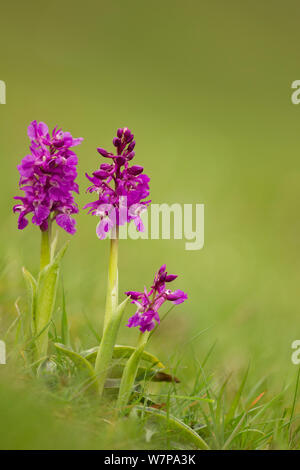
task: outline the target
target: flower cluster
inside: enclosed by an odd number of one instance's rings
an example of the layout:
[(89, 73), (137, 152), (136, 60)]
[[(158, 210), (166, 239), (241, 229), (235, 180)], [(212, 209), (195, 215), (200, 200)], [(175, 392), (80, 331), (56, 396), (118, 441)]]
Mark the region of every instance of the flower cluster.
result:
[(131, 161), (135, 155), (134, 149), (135, 145), (134, 136), (128, 128), (120, 128), (117, 132), (117, 136), (113, 140), (113, 144), (116, 150), (113, 154), (102, 148), (97, 149), (100, 155), (107, 159), (107, 163), (101, 163), (99, 169), (94, 172), (92, 176), (86, 175), (93, 184), (86, 190), (91, 193), (96, 192), (98, 196), (97, 200), (87, 204), (84, 208), (89, 208), (88, 213), (101, 217), (96, 230), (97, 235), (100, 239), (104, 239), (109, 231), (117, 226), (123, 225), (133, 219), (138, 231), (143, 231), (144, 227), (140, 216), (142, 212), (146, 210), (150, 200), (142, 201), (149, 196), (149, 184), (150, 178), (145, 174), (143, 174), (143, 167), (136, 165), (129, 166)]
[(166, 288), (166, 283), (171, 282), (177, 278), (178, 275), (168, 274), (166, 270), (166, 265), (163, 265), (155, 275), (154, 281), (149, 292), (148, 292), (145, 286), (144, 292), (129, 291), (124, 293), (132, 299), (132, 303), (136, 304), (137, 309), (136, 313), (129, 319), (127, 326), (130, 327), (139, 327), (141, 332), (150, 331), (155, 327), (155, 320), (159, 325), (160, 319), (158, 312), (159, 308), (167, 301), (171, 301), (175, 304), (179, 304), (183, 302), (187, 299), (187, 294), (180, 290), (172, 291)]
[(24, 229), (28, 224), (26, 217), (29, 213), (33, 213), (32, 222), (44, 231), (48, 229), (49, 221), (55, 219), (58, 225), (71, 234), (75, 234), (75, 221), (70, 215), (78, 212), (78, 208), (74, 200), (72, 192), (78, 193), (78, 186), (75, 180), (77, 176), (76, 166), (78, 162), (76, 154), (70, 148), (82, 143), (82, 138), (73, 138), (69, 132), (64, 132), (60, 129), (55, 128), (50, 136), (47, 125), (42, 122), (33, 121), (28, 128), (28, 135), (31, 142), (30, 147), (30, 154), (24, 157), (18, 168), (20, 175), (19, 187), (26, 194), (13, 198), (21, 201), (21, 204), (15, 205), (13, 211), (19, 213), (18, 229)]

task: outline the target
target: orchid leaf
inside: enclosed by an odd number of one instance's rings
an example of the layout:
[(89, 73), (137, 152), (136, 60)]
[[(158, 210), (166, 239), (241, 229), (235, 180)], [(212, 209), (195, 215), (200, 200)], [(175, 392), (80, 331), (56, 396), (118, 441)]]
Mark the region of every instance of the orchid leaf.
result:
[(137, 372), (136, 381), (140, 381), (143, 380), (148, 379), (154, 382), (167, 382), (180, 383), (180, 380), (176, 377), (169, 374), (158, 369), (151, 369), (143, 367), (139, 367)]
[(36, 299), (37, 283), (35, 279), (30, 272), (23, 267), (22, 270), (24, 278), (26, 283), (28, 296), (29, 304), (30, 317), (31, 327), (30, 326), (32, 335), (36, 334), (35, 333), (35, 305)]
[(105, 326), (102, 339), (97, 354), (95, 364), (95, 372), (97, 379), (99, 390), (100, 397), (103, 391), (106, 379), (111, 363), (115, 344), (122, 317), (129, 298), (127, 297), (117, 308), (109, 318)]
[[(39, 336), (36, 343), (39, 358), (47, 354), (48, 340), (48, 327), (44, 332), (43, 329), (51, 320), (56, 298), (59, 273), (59, 268), (60, 262), (67, 248), (68, 244), (67, 242), (56, 255), (51, 263), (45, 266), (40, 272), (38, 280), (36, 298), (35, 330)], [(39, 334), (42, 330), (44, 334)]]
[(62, 306), (61, 325), (61, 333), (62, 343), (67, 346), (70, 346), (70, 334), (69, 330), (68, 319), (66, 309), (65, 295), (64, 286), (62, 288)]
[(52, 266), (59, 266), (60, 262), (62, 259), (66, 251), (69, 244), (69, 241), (67, 241), (63, 246), (57, 253), (53, 258), (53, 261), (51, 263)]
[(152, 417), (163, 423), (167, 424), (168, 428), (178, 432), (190, 442), (194, 446), (202, 450), (209, 450), (208, 444), (201, 438), (199, 434), (190, 427), (184, 423), (184, 422), (173, 416), (168, 414), (161, 410), (155, 408), (145, 407), (138, 405), (134, 408), (138, 410), (145, 416)]
[(79, 354), (60, 343), (54, 343), (54, 345), (58, 351), (68, 357), (80, 371), (84, 372), (88, 376), (89, 380), (89, 384), (88, 388), (92, 388), (96, 393), (97, 389), (96, 379), (92, 365), (83, 357)]
[(54, 258), (58, 240), (58, 231), (56, 231), (55, 235), (52, 241), (50, 248), (50, 256), (51, 262)]
[(116, 378), (107, 378), (105, 382), (104, 388), (107, 389), (119, 389), (121, 380)]
[[(129, 358), (135, 350), (136, 348), (131, 346), (121, 345), (114, 345), (113, 358), (116, 359)], [(159, 369), (164, 369), (165, 367), (163, 363), (159, 361), (157, 357), (150, 353), (145, 351), (142, 353), (141, 360), (151, 363), (151, 367), (156, 367)], [(98, 346), (85, 351), (81, 353), (86, 359), (92, 363), (95, 361), (99, 347)]]
[[(136, 377), (135, 382), (139, 382), (145, 380), (149, 380), (155, 382), (169, 382), (178, 383), (180, 382), (178, 378), (171, 375), (165, 372), (163, 372), (159, 369), (149, 367), (141, 366), (141, 364), (138, 368)], [(112, 365), (109, 372), (109, 377), (118, 379), (122, 377), (123, 372), (126, 365), (126, 361), (122, 361), (122, 363), (113, 361)]]
[(144, 333), (146, 334), (141, 333), (139, 339), (138, 344), (134, 351), (128, 360), (125, 366), (123, 371), (117, 403), (117, 407), (120, 413), (127, 413), (126, 408), (128, 403), (134, 386), (140, 363), (141, 357), (148, 340), (149, 336), (149, 332)]

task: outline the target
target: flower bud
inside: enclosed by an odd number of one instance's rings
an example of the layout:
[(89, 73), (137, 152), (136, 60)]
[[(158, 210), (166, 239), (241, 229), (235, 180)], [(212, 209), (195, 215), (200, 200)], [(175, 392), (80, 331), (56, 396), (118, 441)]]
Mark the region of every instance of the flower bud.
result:
[(142, 173), (143, 171), (143, 167), (141, 166), (135, 165), (127, 169), (128, 173), (134, 176), (136, 176)]
[(133, 291), (127, 291), (129, 292), (125, 292), (125, 295), (129, 296), (132, 300), (137, 300), (141, 297), (142, 297), (143, 294), (141, 292)]
[(126, 155), (127, 160), (129, 161), (133, 159), (135, 155), (135, 152), (134, 151), (130, 152), (130, 153)]
[(110, 174), (105, 171), (100, 169), (101, 170), (97, 170), (92, 174), (97, 178), (102, 179), (106, 179), (109, 175)]
[(110, 158), (111, 158), (111, 154), (104, 149), (102, 148), (97, 148), (98, 153), (100, 153), (103, 157)]
[(119, 128), (117, 131), (117, 136), (118, 138), (122, 138), (123, 134), (123, 128)]
[(165, 281), (166, 282), (171, 282), (177, 278), (179, 276), (170, 274), (166, 276)]
[(121, 143), (121, 140), (118, 138), (116, 136), (113, 140), (113, 144), (115, 147), (119, 147)]
[(165, 264), (160, 267), (162, 268), (160, 268), (158, 273), (161, 274), (166, 270), (166, 264)]
[(135, 148), (136, 142), (133, 140), (130, 144), (129, 142), (128, 148), (128, 152), (130, 152)]
[(103, 163), (100, 165), (100, 169), (104, 170), (105, 171), (111, 171), (113, 167), (113, 165), (107, 163)]

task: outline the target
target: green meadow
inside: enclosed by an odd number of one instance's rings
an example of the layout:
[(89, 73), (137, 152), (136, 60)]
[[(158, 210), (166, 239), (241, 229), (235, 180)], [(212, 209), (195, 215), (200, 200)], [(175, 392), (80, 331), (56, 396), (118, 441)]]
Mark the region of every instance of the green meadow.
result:
[[(6, 105), (0, 105), (1, 133), (0, 340), (6, 340), (7, 365), (0, 365), (0, 449), (183, 449), (195, 446), (169, 422), (132, 413), (126, 418), (115, 420), (113, 396), (100, 403), (80, 392), (78, 378), (45, 374), (35, 377), (25, 358), (21, 326), (15, 319), (28, 315), (26, 288), (22, 273), (23, 265), (36, 277), (39, 268), (40, 230), (30, 223), (23, 231), (17, 230), (17, 216), (12, 213), (13, 197), (19, 195), (17, 166), (28, 151), (27, 125), (35, 119), (85, 138), (77, 149), (80, 193), (76, 198), (80, 209), (94, 198), (85, 191), (89, 184), (84, 172), (92, 173), (101, 163), (96, 147), (112, 148), (112, 139), (118, 127), (128, 126), (136, 136), (135, 163), (143, 166), (150, 177), (151, 203), (205, 204), (205, 242), (202, 250), (187, 251), (184, 240), (120, 240), (119, 257), (120, 300), (126, 290), (140, 290), (151, 285), (155, 271), (165, 262), (169, 272), (179, 276), (174, 285), (188, 293), (188, 300), (175, 308), (164, 319), (147, 346), (181, 382), (150, 384), (147, 395), (158, 407), (183, 421), (204, 439), (211, 449), (300, 449), (300, 409), (297, 387), (298, 366), (291, 362), (292, 342), (300, 338), (299, 307), (300, 264), (300, 168), (299, 151), (300, 105), (291, 104), (292, 82), (300, 78), (298, 47), (300, 39), (297, 2), (221, 1), (153, 1), (149, 3), (133, 1), (54, 1), (42, 5), (34, 0), (27, 2), (11, 2), (2, 6), (0, 23), (1, 55), (0, 79), (6, 82)], [(64, 296), (72, 344), (76, 351), (97, 346), (103, 323), (109, 248), (109, 240), (99, 241), (95, 231), (97, 220), (81, 209), (77, 217), (77, 234), (69, 236), (59, 229), (59, 246), (71, 239), (63, 261), (51, 335), (52, 340), (59, 338)], [(127, 306), (117, 343), (136, 346), (138, 331), (126, 327), (127, 318), (134, 313), (134, 306)], [(49, 354), (56, 354), (51, 344)]]

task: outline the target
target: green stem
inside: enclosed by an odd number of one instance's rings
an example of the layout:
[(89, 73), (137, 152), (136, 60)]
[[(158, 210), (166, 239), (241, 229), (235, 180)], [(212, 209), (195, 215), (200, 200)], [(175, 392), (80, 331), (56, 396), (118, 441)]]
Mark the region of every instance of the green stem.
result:
[(50, 253), (51, 243), (51, 230), (49, 225), (49, 228), (45, 231), (41, 231), (41, 243), (40, 264), (40, 272), (46, 266), (50, 263), (50, 259), (51, 257)]
[(134, 385), (142, 354), (149, 338), (151, 332), (147, 332), (143, 333), (140, 333), (137, 346), (135, 350), (127, 362), (124, 369), (122, 377), (120, 386), (118, 399), (117, 403), (117, 407), (120, 412), (126, 407), (129, 401)]
[(110, 252), (108, 272), (108, 278), (106, 302), (104, 322), (102, 338), (97, 355), (95, 365), (95, 373), (97, 377), (98, 387), (100, 396), (102, 396), (105, 382), (111, 361), (122, 314), (123, 310), (120, 312), (118, 308), (118, 240), (119, 232), (117, 227), (116, 229), (115, 238), (112, 238), (110, 244)]
[(53, 281), (49, 283), (47, 278), (46, 283), (44, 287), (45, 281), (44, 279), (46, 275), (44, 269), (44, 268), (50, 264), (51, 260), (51, 222), (48, 218), (48, 229), (41, 232), (40, 268), (40, 270), (37, 287), (36, 298), (35, 300), (36, 306), (33, 319), (34, 323), (34, 332), (39, 335), (35, 341), (36, 349), (36, 360), (37, 360), (46, 355), (48, 347), (48, 328), (46, 328), (47, 322), (50, 321), (55, 300), (57, 285), (56, 272)]
[(116, 232), (116, 237), (113, 239), (111, 239), (110, 246), (110, 252), (108, 274), (108, 280), (107, 289), (106, 302), (104, 322), (104, 330), (107, 324), (113, 313), (116, 309), (118, 304), (118, 245), (119, 229), (117, 225)]

